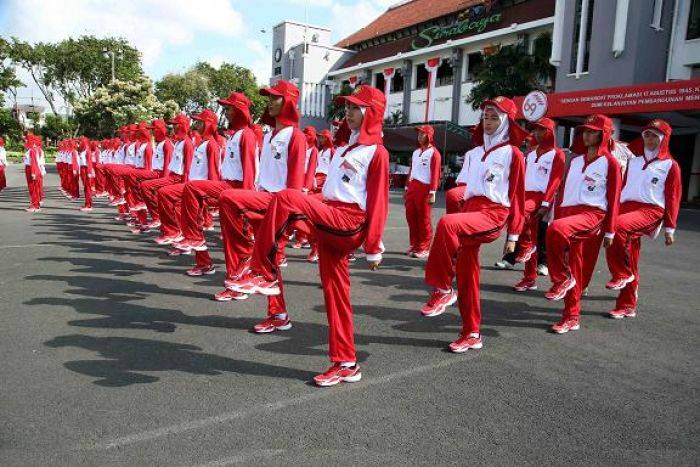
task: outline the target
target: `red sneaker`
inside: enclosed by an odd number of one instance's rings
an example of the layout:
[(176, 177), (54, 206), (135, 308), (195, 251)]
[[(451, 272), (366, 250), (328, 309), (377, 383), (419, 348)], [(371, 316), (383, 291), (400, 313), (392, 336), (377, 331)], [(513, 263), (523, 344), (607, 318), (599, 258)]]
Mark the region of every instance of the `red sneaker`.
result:
[(214, 231), (215, 229), (214, 225), (212, 223), (211, 225), (205, 226), (203, 228), (204, 231)]
[(277, 266), (281, 268), (285, 268), (288, 267), (288, 262), (286, 257), (282, 258), (280, 262), (279, 262)]
[(448, 292), (443, 292), (436, 289), (430, 296), (428, 301), (421, 309), (421, 314), (425, 317), (431, 317), (439, 315), (443, 313), (447, 307), (453, 305), (457, 300), (457, 295), (452, 289)]
[(449, 350), (454, 353), (461, 353), (465, 352), (470, 349), (481, 349), (483, 346), (483, 342), (480, 335), (475, 333), (471, 333), (467, 335), (461, 335), (458, 339), (453, 342), (449, 344)]
[(196, 277), (204, 275), (213, 275), (216, 271), (214, 265), (202, 267), (194, 267), (186, 271), (187, 276)]
[(533, 246), (524, 251), (523, 251), (516, 257), (515, 261), (519, 263), (524, 263), (529, 261), (534, 253), (535, 253), (537, 249), (536, 246)]
[(580, 324), (578, 318), (565, 318), (557, 323), (551, 326), (551, 331), (558, 334), (562, 334), (566, 333), (570, 331), (575, 331), (580, 329)]
[(78, 209), (82, 212), (92, 212), (93, 208), (91, 207), (82, 207)]
[(258, 275), (248, 274), (248, 275), (238, 280), (231, 281), (231, 282), (227, 287), (231, 290), (247, 294), (252, 294), (256, 293), (268, 296), (275, 295), (279, 295), (280, 293), (279, 285), (277, 280), (269, 281), (262, 276)]
[(564, 298), (568, 291), (572, 289), (576, 284), (576, 280), (572, 277), (571, 277), (561, 283), (552, 285), (549, 291), (544, 294), (546, 299), (555, 301)]
[(168, 252), (168, 256), (174, 257), (176, 256), (187, 255), (191, 255), (191, 251), (186, 251), (180, 250), (176, 248), (170, 248)]
[(425, 250), (421, 251), (418, 251), (413, 253), (413, 257), (415, 258), (422, 259), (428, 258), (429, 255), (429, 251)]
[(162, 245), (168, 245), (182, 241), (184, 238), (181, 234), (178, 234), (174, 235), (169, 235), (171, 236), (162, 235), (158, 237), (154, 240), (157, 244)]
[(285, 331), (291, 329), (292, 325), (291, 321), (287, 318), (281, 319), (274, 317), (269, 317), (264, 320), (258, 324), (253, 327), (253, 332), (258, 333), (270, 333), (276, 331)]
[(26, 208), (25, 211), (31, 213), (36, 213), (41, 211), (41, 208), (29, 207), (31, 208)]
[(536, 281), (527, 279), (522, 279), (514, 286), (514, 290), (518, 292), (522, 292), (532, 290), (537, 290), (537, 288)]
[(244, 300), (248, 298), (248, 295), (226, 289), (218, 293), (213, 296), (213, 300), (218, 301), (224, 302), (234, 300)]
[(296, 241), (290, 246), (294, 249), (301, 249), (303, 245), (302, 244), (300, 241)]
[(194, 250), (195, 251), (206, 251), (208, 248), (205, 240), (194, 241), (192, 240), (184, 239), (183, 241), (175, 243), (173, 246), (178, 249), (186, 251)]
[(620, 310), (613, 310), (609, 312), (609, 317), (613, 319), (633, 318), (636, 317), (636, 310), (634, 309), (622, 309)]
[(314, 377), (313, 379), (315, 384), (320, 387), (327, 387), (336, 385), (341, 382), (347, 382), (352, 383), (360, 381), (362, 376), (359, 365), (355, 365), (351, 367), (344, 367), (338, 363), (334, 363), (327, 371)]
[(620, 290), (624, 289), (627, 285), (635, 280), (635, 276), (633, 275), (626, 278), (616, 279), (610, 280), (606, 285), (606, 289), (616, 290)]
[(354, 253), (350, 253), (347, 258), (349, 263), (353, 263), (356, 262), (357, 259), (355, 254)]

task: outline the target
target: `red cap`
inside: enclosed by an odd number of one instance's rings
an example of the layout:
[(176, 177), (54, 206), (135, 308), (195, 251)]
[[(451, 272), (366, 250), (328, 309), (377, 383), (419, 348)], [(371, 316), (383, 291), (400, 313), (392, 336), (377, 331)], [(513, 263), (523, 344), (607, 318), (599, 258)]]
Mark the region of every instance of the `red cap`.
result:
[(299, 90), (296, 85), (288, 81), (283, 80), (279, 80), (274, 86), (270, 87), (264, 87), (259, 90), (259, 94), (265, 96), (271, 96), (282, 97), (286, 99), (290, 99), (295, 102), (299, 99)]
[(608, 132), (611, 134), (613, 130), (613, 124), (611, 119), (604, 115), (600, 114), (594, 114), (587, 117), (583, 124), (578, 126), (577, 129), (584, 130), (582, 129), (587, 129), (595, 131)]
[(417, 130), (415, 131), (425, 134), (428, 140), (428, 144), (433, 144), (434, 134), (434, 129), (432, 126), (428, 125), (420, 125), (414, 128)]
[(238, 92), (232, 92), (228, 97), (224, 99), (220, 99), (217, 101), (220, 105), (232, 107), (238, 110), (243, 119), (248, 126), (251, 122), (250, 110), (251, 102), (249, 98), (245, 94)]
[(376, 109), (381, 108), (383, 113), (383, 111), (386, 105), (386, 98), (384, 93), (378, 89), (367, 85), (361, 85), (356, 88), (352, 94), (344, 96), (339, 96), (335, 99), (337, 103), (350, 103), (362, 107), (371, 107)]
[(503, 96), (498, 96), (494, 98), (486, 100), (481, 104), (480, 108), (483, 110), (485, 107), (490, 106), (496, 107), (498, 109), (502, 112), (506, 113), (511, 120), (515, 120), (517, 113), (517, 107), (513, 100)]
[(218, 118), (215, 112), (209, 109), (205, 109), (198, 114), (192, 117), (193, 120), (197, 120), (202, 121), (206, 123), (210, 123), (217, 124), (218, 122)]

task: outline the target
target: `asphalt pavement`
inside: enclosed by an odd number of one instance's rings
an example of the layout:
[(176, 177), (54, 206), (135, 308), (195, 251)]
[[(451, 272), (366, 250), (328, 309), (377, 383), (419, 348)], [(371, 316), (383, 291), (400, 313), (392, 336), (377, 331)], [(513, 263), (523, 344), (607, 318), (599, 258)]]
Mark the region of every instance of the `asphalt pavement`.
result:
[[(248, 330), (265, 315), (265, 299), (254, 297), (244, 302), (216, 303), (209, 298), (222, 287), (223, 273), (196, 279), (183, 275), (191, 257), (170, 257), (146, 235), (132, 235), (125, 226), (113, 220), (114, 210), (98, 199), (93, 213), (81, 213), (57, 191), (55, 173), (48, 174), (46, 207), (38, 214), (25, 213), (28, 201), (20, 165), (8, 167), (9, 187), (0, 196), (0, 465), (288, 465), (599, 464), (698, 465), (698, 384), (700, 211), (682, 209), (675, 246), (644, 239), (642, 250), (639, 317), (619, 322), (606, 317), (615, 295), (603, 287), (609, 276), (601, 254), (589, 295), (584, 302), (581, 330), (558, 337), (546, 331), (559, 318), (562, 302), (547, 302), (541, 294), (549, 285), (548, 278), (539, 278), (539, 291), (523, 294), (511, 290), (521, 273), (493, 269), (503, 244), (503, 238), (481, 249), (484, 349), (454, 356), (444, 349), (459, 334), (460, 322), (456, 307), (433, 319), (421, 318), (418, 311), (429, 293), (422, 280), (424, 260), (406, 258), (407, 232), (400, 193), (393, 193), (385, 238), (388, 253), (380, 271), (370, 272), (361, 254), (351, 273), (357, 345), (363, 381), (320, 390), (309, 384), (311, 377), (328, 367), (325, 314), (316, 266), (303, 260), (308, 250), (288, 250), (290, 265), (285, 273), (287, 300), (294, 326), (290, 331), (258, 336)], [(212, 232), (213, 254), (222, 267), (218, 233)], [(439, 198), (435, 221), (444, 211), (444, 199)]]

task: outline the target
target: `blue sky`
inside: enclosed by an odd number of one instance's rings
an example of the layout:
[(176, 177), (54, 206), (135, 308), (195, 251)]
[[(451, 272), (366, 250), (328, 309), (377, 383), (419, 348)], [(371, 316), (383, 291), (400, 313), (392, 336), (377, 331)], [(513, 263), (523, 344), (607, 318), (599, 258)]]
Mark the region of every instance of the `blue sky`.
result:
[[(17, 36), (26, 41), (55, 41), (84, 34), (93, 34), (97, 36), (123, 36), (142, 52), (145, 71), (155, 80), (169, 72), (182, 72), (200, 59), (217, 65), (224, 61), (236, 63), (251, 68), (260, 82), (267, 82), (270, 70), (270, 31), (272, 26), (286, 19), (304, 22), (307, 10), (309, 23), (331, 27), (334, 40), (339, 40), (371, 21), (398, 0), (121, 0), (0, 0), (0, 34)], [(31, 88), (20, 91), (20, 97), (39, 93)], [(25, 75), (19, 74), (26, 84), (30, 79)], [(260, 33), (261, 28), (267, 30), (268, 34)]]

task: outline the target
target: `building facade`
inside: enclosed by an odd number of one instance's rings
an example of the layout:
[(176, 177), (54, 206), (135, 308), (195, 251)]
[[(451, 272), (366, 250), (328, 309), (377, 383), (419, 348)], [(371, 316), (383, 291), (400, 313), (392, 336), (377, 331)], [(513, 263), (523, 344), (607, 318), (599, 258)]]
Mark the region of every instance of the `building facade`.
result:
[(590, 112), (604, 113), (614, 119), (617, 138), (629, 141), (650, 118), (665, 118), (674, 128), (673, 151), (681, 166), (684, 176), (684, 195), (689, 201), (700, 196), (700, 0), (404, 0), (395, 4), (368, 25), (336, 44), (330, 42), (331, 30), (321, 27), (285, 22), (276, 27), (273, 42), (273, 81), (280, 78), (295, 80), (301, 89), (303, 124), (327, 126), (327, 111), (331, 96), (345, 85), (369, 84), (385, 91), (387, 96), (387, 117), (390, 121), (410, 125), (427, 121), (444, 122), (465, 128), (477, 123), (479, 116), (468, 99), (475, 82), (475, 74), (484, 57), (504, 46), (520, 43), (530, 50), (535, 38), (543, 34), (552, 35), (552, 49), (550, 62), (555, 68), (553, 83), (541, 83), (548, 93), (549, 109), (547, 115), (557, 119), (559, 144), (567, 146), (572, 136), (572, 129)]

